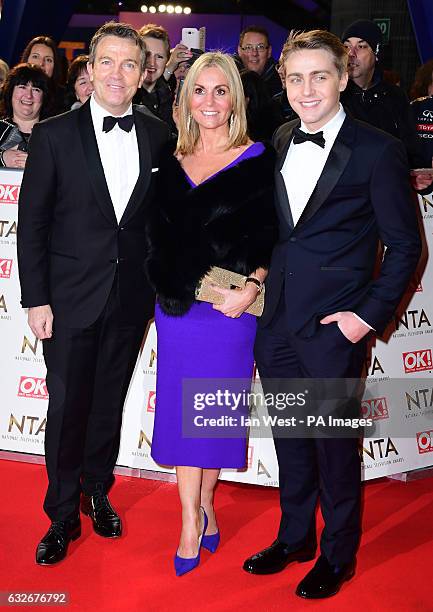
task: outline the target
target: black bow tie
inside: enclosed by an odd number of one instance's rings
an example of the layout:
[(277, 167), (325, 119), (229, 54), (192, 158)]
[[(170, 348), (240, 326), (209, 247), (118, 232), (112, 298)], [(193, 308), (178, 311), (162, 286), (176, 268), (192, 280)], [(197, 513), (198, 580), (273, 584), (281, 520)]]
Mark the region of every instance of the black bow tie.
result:
[(293, 140), (294, 144), (297, 144), (305, 142), (310, 141), (323, 148), (325, 147), (325, 140), (323, 136), (323, 131), (318, 132), (314, 133), (306, 133), (302, 131), (302, 130), (298, 128), (294, 128), (293, 132), (294, 136)]
[(120, 117), (108, 116), (104, 117), (103, 122), (103, 131), (108, 132), (112, 130), (117, 123), (121, 129), (127, 132), (130, 132), (134, 124), (134, 118), (132, 114)]

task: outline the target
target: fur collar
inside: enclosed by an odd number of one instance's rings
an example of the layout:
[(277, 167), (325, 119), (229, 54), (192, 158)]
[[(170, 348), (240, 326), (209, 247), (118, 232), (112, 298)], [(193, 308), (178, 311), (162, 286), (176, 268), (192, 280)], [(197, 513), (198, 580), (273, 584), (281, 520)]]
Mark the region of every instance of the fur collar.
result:
[(242, 160), (195, 187), (191, 186), (179, 162), (170, 153), (160, 165), (156, 196), (157, 208), (149, 230), (147, 270), (150, 280), (157, 292), (160, 305), (167, 314), (183, 315), (194, 301), (194, 291), (200, 279), (215, 265), (247, 275), (259, 267), (268, 267), (276, 235), (276, 219), (273, 203), (273, 190), (275, 159), (275, 150), (268, 145), (260, 155)]
[(164, 161), (160, 166), (158, 194), (162, 208), (170, 217), (184, 214), (185, 210), (180, 210), (179, 199), (184, 200), (190, 212), (198, 215), (206, 225), (219, 216), (245, 206), (245, 200), (256, 195), (269, 188), (268, 179), (273, 173), (275, 162), (275, 149), (268, 144), (261, 155), (242, 160), (226, 169), (222, 170), (197, 186), (191, 186), (181, 165), (174, 155), (167, 155)]

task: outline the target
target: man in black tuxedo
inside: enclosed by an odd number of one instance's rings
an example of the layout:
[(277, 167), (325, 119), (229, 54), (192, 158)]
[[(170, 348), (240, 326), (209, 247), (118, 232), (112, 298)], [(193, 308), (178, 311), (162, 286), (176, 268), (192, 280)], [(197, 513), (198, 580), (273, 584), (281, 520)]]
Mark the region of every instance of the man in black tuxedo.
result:
[(118, 453), (123, 405), (146, 326), (153, 314), (154, 296), (145, 278), (143, 266), (145, 255), (145, 225), (160, 151), (169, 137), (169, 129), (163, 122), (137, 111), (130, 102), (144, 78), (146, 50), (142, 39), (131, 26), (114, 22), (103, 25), (91, 41), (88, 67), (95, 93), (81, 108), (39, 123), (33, 132), (20, 197), (18, 241), (18, 257), (22, 295), (22, 306), (29, 309), (28, 320), (32, 330), (43, 343), (49, 398), (45, 443), (46, 464), (49, 482), (44, 508), (52, 522), (49, 530), (38, 546), (35, 557), (38, 564), (50, 565), (64, 558), (70, 541), (79, 537), (81, 530), (79, 510), (81, 493), (81, 511), (91, 517), (95, 531), (102, 536), (112, 538), (121, 536), (121, 520), (109, 502), (107, 494), (114, 480), (113, 471)]
[[(360, 378), (366, 354), (366, 336), (374, 331), (381, 334), (398, 305), (419, 259), (420, 243), (415, 210), (410, 191), (408, 163), (403, 145), (395, 138), (347, 116), (339, 102), (339, 95), (347, 83), (347, 54), (340, 40), (329, 32), (318, 30), (290, 35), (283, 49), (283, 63), (288, 100), (300, 119), (281, 126), (273, 138), (278, 154), (276, 173), (276, 205), (279, 216), (280, 234), (266, 281), (266, 302), (256, 341), (256, 358), (265, 392), (274, 390), (274, 381), (296, 379), (336, 379), (345, 383)], [(321, 555), (313, 568), (297, 587), (297, 595), (307, 598), (322, 598), (335, 594), (343, 582), (353, 576), (360, 533), (360, 463), (357, 438), (344, 436), (277, 437), (273, 431), (279, 468), (282, 516), (277, 540), (270, 546), (245, 561), (244, 569), (250, 573), (263, 574), (278, 572), (293, 561), (306, 561), (314, 558), (316, 549), (315, 510), (319, 493), (325, 525), (321, 538)], [(372, 277), (380, 241), (387, 247), (378, 277)], [(359, 405), (354, 394), (346, 397), (347, 412)]]

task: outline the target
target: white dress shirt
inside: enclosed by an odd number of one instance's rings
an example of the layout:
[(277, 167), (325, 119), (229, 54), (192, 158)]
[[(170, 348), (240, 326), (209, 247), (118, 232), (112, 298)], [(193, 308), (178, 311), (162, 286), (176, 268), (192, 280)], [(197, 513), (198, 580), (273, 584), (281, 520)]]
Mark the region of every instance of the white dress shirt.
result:
[[(321, 175), (326, 162), (346, 115), (344, 110), (340, 103), (339, 109), (335, 116), (318, 131), (323, 131), (326, 146), (323, 148), (314, 143), (309, 141), (297, 144), (291, 143), (281, 170), (288, 196), (294, 224), (298, 221)], [(300, 129), (307, 133), (315, 133), (307, 129), (305, 125), (301, 120)]]
[[(139, 153), (135, 127), (134, 125), (130, 132), (123, 131), (117, 123), (110, 132), (103, 132), (103, 119), (111, 114), (98, 104), (92, 94), (90, 102), (90, 109), (101, 161), (107, 185), (118, 223), (124, 212), (136, 183), (139, 175)], [(128, 109), (122, 116), (132, 114), (132, 103)]]
[[(294, 225), (298, 222), (306, 205), (310, 198), (323, 171), (325, 164), (346, 116), (344, 109), (340, 103), (338, 112), (319, 130), (312, 132), (306, 128), (305, 124), (301, 121), (300, 129), (307, 133), (315, 133), (323, 130), (325, 145), (324, 149), (311, 141), (295, 144), (292, 141), (289, 148), (281, 171), (286, 187)], [(355, 317), (371, 329), (372, 327), (357, 315), (353, 313)]]

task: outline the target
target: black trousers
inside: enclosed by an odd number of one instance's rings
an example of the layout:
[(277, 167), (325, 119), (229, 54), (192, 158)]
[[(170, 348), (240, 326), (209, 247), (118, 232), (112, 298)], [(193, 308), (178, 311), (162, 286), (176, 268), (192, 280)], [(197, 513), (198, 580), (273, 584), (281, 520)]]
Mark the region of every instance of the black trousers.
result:
[[(274, 440), (279, 467), (280, 499), (282, 515), (278, 535), (279, 540), (295, 550), (316, 540), (315, 511), (319, 496), (325, 526), (321, 538), (321, 551), (330, 563), (337, 565), (351, 561), (355, 556), (360, 536), (360, 490), (361, 476), (358, 438), (336, 437), (280, 437), (274, 432)], [(258, 330), (255, 346), (255, 356), (265, 393), (273, 393), (284, 388), (284, 381), (291, 379), (360, 379), (366, 353), (366, 338), (355, 345), (345, 338), (335, 323), (320, 326), (316, 334), (308, 338), (302, 338), (290, 332), (287, 323), (288, 319), (282, 302), (270, 326)]]
[(116, 278), (104, 309), (94, 324), (85, 329), (69, 328), (54, 321), (53, 337), (43, 342), (44, 356), (47, 368), (47, 384), (49, 399), (45, 437), (45, 456), (49, 483), (43, 508), (51, 520), (66, 520), (77, 515), (81, 490), (89, 496), (98, 490), (108, 491), (114, 480), (113, 472), (119, 449), (123, 406), (148, 320), (138, 322), (124, 321), (118, 298)]

